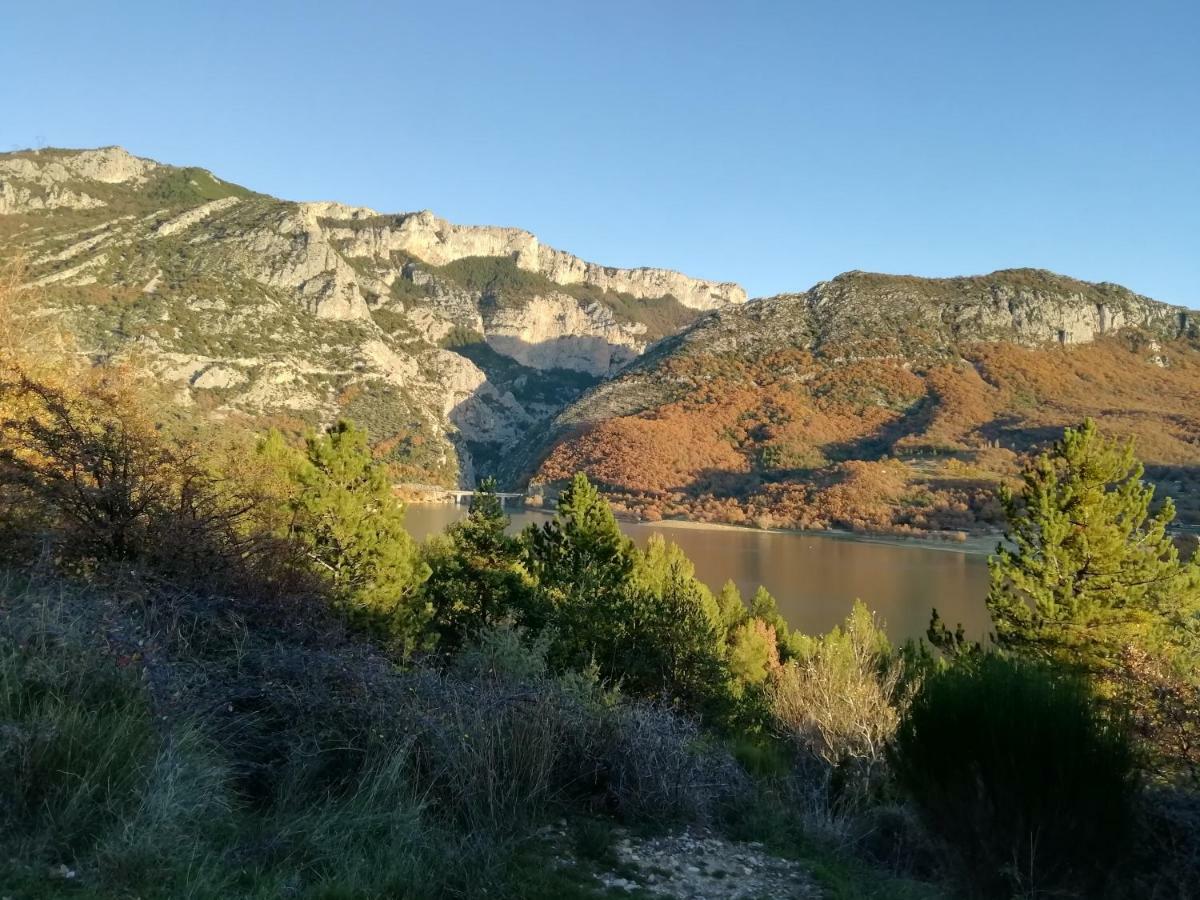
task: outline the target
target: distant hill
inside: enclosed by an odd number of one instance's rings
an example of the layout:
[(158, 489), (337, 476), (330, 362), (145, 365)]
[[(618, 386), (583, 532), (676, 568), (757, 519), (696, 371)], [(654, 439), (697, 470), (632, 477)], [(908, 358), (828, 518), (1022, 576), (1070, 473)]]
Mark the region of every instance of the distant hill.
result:
[(523, 460), (537, 481), (552, 485), (578, 469), (586, 470), (626, 508), (648, 517), (674, 516), (769, 526), (902, 532), (981, 530), (996, 523), (995, 483), (1018, 472), (1019, 455), (1056, 437), (1064, 427), (1091, 415), (1112, 433), (1135, 436), (1152, 478), (1179, 501), (1185, 520), (1200, 522), (1200, 314), (1149, 299), (1116, 285), (1087, 283), (1042, 270), (1016, 269), (975, 277), (936, 279), (849, 272), (802, 293), (776, 296), (709, 314), (656, 346), (612, 380), (596, 387), (558, 416), (546, 443)]

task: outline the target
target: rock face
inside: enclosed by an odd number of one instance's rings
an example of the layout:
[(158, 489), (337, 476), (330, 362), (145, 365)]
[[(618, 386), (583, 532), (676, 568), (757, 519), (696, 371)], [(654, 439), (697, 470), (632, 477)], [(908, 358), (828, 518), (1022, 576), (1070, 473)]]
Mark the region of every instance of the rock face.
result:
[(618, 371), (657, 338), (703, 311), (746, 300), (738, 285), (700, 280), (662, 269), (619, 269), (600, 266), (543, 245), (529, 231), (455, 225), (426, 212), (391, 215), (335, 203), (290, 203), (259, 195), (200, 170), (163, 165), (111, 147), (85, 151), (47, 150), (0, 154), (0, 255), (22, 255), (50, 310), (61, 314), (87, 350), (101, 357), (133, 354), (165, 381), (177, 384), (180, 403), (205, 400), (218, 413), (293, 418), (297, 429), (347, 414), (366, 425), (401, 475), (424, 481), (466, 481), (517, 445), (586, 388)]
[(583, 305), (566, 294), (551, 294), (533, 300), (524, 308), (495, 310), (486, 323), (487, 341), (491, 347), (527, 366), (537, 369), (569, 369), (599, 376), (614, 372), (641, 352), (646, 344), (640, 338), (646, 328), (627, 327), (617, 322), (610, 311), (598, 303)]
[(378, 258), (394, 251), (403, 251), (436, 266), (471, 257), (502, 257), (511, 259), (523, 270), (540, 273), (559, 285), (583, 284), (647, 299), (671, 295), (686, 307), (703, 310), (745, 302), (747, 293), (740, 286), (691, 278), (669, 270), (649, 268), (625, 269), (606, 267), (584, 261), (568, 253), (542, 245), (532, 233), (512, 228), (453, 225), (427, 211), (395, 217), (380, 217), (373, 210), (353, 209), (333, 204), (307, 204), (316, 215), (330, 218), (332, 235), (345, 242), (344, 251), (348, 256)]
[(1157, 302), (1118, 285), (1087, 283), (1039, 269), (1002, 270), (985, 276), (937, 279), (850, 272), (818, 284), (806, 292), (765, 298), (739, 309), (722, 311), (698, 321), (681, 336), (681, 346), (704, 348), (708, 352), (766, 351), (773, 348), (798, 346), (827, 355), (877, 355), (888, 352), (915, 357), (948, 352), (960, 344), (985, 341), (1003, 341), (1029, 346), (1080, 344), (1133, 327), (1168, 341), (1200, 332), (1200, 312)]

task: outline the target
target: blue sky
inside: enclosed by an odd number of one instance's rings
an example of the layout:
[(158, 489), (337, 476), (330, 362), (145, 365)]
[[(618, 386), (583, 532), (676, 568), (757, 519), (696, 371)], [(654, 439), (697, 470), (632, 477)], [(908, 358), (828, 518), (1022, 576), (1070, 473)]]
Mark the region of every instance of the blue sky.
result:
[(848, 268), (945, 276), (1027, 265), (1125, 285), (1161, 299), (1200, 307), (1200, 2), (1009, 1), (743, 2), (352, 2), (40, 3), (8, 4), (0, 33), (0, 148), (118, 144), (161, 161), (200, 165), (255, 189), (293, 199), (334, 199), (393, 212), (429, 208), (456, 222), (524, 226), (546, 242), (608, 265), (672, 267), (697, 276), (740, 281), (754, 296), (804, 288)]

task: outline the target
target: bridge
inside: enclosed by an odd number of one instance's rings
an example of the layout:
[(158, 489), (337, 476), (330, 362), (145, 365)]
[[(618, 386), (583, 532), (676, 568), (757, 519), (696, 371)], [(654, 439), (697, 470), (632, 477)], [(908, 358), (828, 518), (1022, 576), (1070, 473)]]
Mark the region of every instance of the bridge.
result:
[[(392, 486), (398, 492), (427, 495), (432, 498), (441, 499), (452, 499), (456, 506), (469, 501), (474, 495), (474, 490), (450, 489), (439, 486), (415, 483), (397, 483)], [(496, 492), (495, 495), (504, 506), (511, 500), (519, 504), (524, 502), (527, 495), (522, 492)]]

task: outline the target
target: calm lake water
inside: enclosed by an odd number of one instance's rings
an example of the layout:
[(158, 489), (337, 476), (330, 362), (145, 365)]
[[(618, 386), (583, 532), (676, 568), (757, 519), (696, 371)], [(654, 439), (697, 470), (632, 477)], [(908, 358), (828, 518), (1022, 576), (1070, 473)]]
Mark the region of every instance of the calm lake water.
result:
[[(946, 549), (917, 544), (891, 544), (820, 535), (773, 533), (744, 530), (705, 530), (622, 522), (622, 530), (641, 546), (656, 532), (680, 546), (695, 564), (697, 576), (716, 591), (731, 577), (747, 598), (762, 584), (777, 598), (782, 613), (792, 626), (810, 634), (826, 632), (845, 618), (855, 598), (860, 598), (885, 620), (889, 635), (896, 641), (924, 636), (934, 605), (950, 626), (962, 621), (970, 637), (982, 637), (988, 623), (984, 600), (987, 590), (986, 556), (978, 552), (965, 552), (948, 544)], [(424, 539), (466, 515), (467, 507), (448, 504), (410, 504), (407, 513), (407, 526), (416, 539)], [(512, 512), (514, 530), (549, 518), (547, 513), (524, 510)]]

